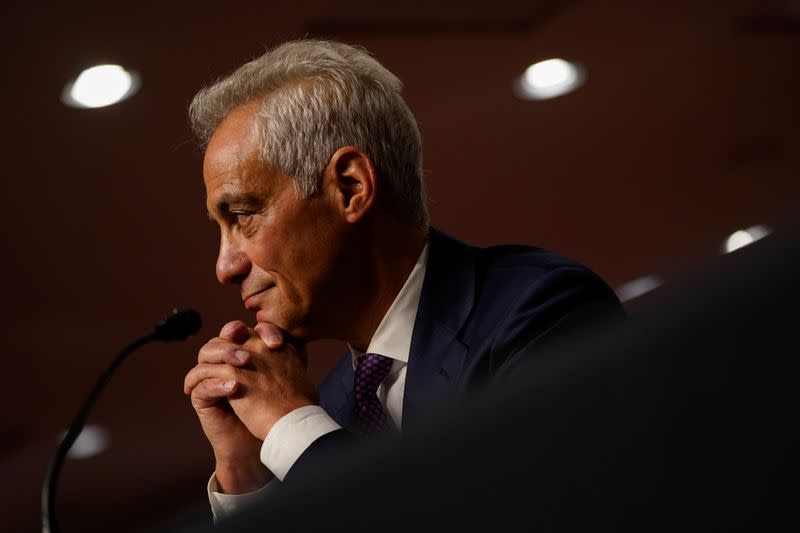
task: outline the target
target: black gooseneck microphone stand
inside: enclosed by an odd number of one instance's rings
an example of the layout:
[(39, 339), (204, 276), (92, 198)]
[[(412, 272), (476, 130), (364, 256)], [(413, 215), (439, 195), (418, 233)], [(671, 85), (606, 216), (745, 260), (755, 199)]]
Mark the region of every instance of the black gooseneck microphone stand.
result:
[(86, 400), (78, 412), (65, 436), (59, 444), (51, 460), (45, 475), (41, 493), (42, 509), (42, 533), (60, 533), (55, 510), (55, 499), (57, 483), (63, 463), (69, 450), (81, 432), (90, 410), (111, 377), (126, 356), (145, 344), (155, 340), (167, 342), (182, 341), (197, 332), (201, 328), (201, 317), (196, 311), (189, 309), (180, 310), (176, 309), (166, 318), (158, 323), (153, 332), (134, 341), (121, 350), (95, 384)]

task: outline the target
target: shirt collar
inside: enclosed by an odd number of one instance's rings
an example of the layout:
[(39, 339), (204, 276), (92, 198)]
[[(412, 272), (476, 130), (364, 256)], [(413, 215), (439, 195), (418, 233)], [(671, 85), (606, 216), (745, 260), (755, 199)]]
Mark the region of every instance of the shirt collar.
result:
[[(418, 258), (416, 263), (403, 286), (381, 321), (370, 342), (366, 353), (376, 353), (408, 364), (412, 335), (427, 265), (428, 243), (426, 243)], [(352, 356), (354, 367), (357, 358), (365, 354), (348, 344)]]

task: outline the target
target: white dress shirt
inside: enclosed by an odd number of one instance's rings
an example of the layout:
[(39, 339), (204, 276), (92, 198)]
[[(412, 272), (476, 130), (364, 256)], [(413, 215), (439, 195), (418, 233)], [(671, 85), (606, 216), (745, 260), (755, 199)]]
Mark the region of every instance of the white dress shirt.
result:
[[(428, 248), (426, 243), (409, 276), (377, 328), (370, 342), (366, 353), (375, 353), (394, 359), (390, 372), (376, 390), (379, 399), (397, 428), (401, 427), (403, 402), (407, 367), (413, 330), (426, 269)], [(260, 454), (261, 462), (281, 481), (298, 458), (316, 439), (341, 427), (319, 406), (313, 405), (296, 409), (278, 420), (265, 438)], [(215, 520), (231, 513), (261, 496), (276, 484), (274, 480), (255, 492), (239, 495), (230, 495), (219, 492), (216, 477), (212, 474), (208, 484), (209, 499)], [(364, 354), (349, 345), (354, 370), (357, 359)]]

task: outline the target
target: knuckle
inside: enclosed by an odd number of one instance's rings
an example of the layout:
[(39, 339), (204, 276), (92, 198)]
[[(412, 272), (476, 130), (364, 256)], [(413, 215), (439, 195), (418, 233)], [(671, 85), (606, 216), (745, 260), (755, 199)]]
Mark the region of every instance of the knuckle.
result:
[(202, 371), (196, 367), (187, 374), (184, 380), (184, 392), (188, 394), (192, 393), (203, 380)]
[(212, 379), (208, 379), (202, 381), (193, 389), (192, 394), (193, 397), (203, 398), (209, 396), (209, 391), (210, 387), (209, 386), (213, 380)]
[(198, 362), (202, 362), (204, 360), (209, 358), (216, 351), (219, 343), (214, 341), (218, 340), (216, 338), (211, 340), (201, 347), (198, 353)]
[(220, 337), (227, 337), (232, 336), (238, 334), (242, 331), (247, 329), (247, 325), (240, 320), (234, 320), (227, 323), (221, 328), (220, 333)]
[(258, 337), (252, 337), (242, 344), (242, 348), (250, 352), (255, 353), (267, 353), (272, 350)]
[(198, 354), (198, 364), (219, 362), (225, 359), (225, 354), (235, 347), (230, 341), (220, 339), (216, 339), (211, 341), (202, 347)]

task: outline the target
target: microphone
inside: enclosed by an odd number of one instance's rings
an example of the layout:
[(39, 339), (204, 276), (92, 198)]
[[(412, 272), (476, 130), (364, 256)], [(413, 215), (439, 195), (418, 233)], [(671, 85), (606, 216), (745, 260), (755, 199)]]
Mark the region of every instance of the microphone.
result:
[(165, 342), (178, 341), (183, 341), (198, 331), (201, 326), (201, 317), (196, 311), (189, 309), (180, 310), (175, 309), (169, 316), (162, 320), (157, 324), (153, 333), (154, 338)]
[(60, 533), (55, 510), (55, 498), (57, 483), (63, 463), (68, 452), (81, 432), (90, 410), (114, 372), (127, 355), (149, 342), (156, 340), (166, 342), (183, 341), (198, 331), (202, 324), (201, 316), (193, 309), (173, 310), (170, 315), (158, 322), (152, 332), (132, 342), (121, 350), (98, 380), (70, 426), (65, 436), (57, 447), (46, 472), (41, 492), (42, 508), (42, 533)]

